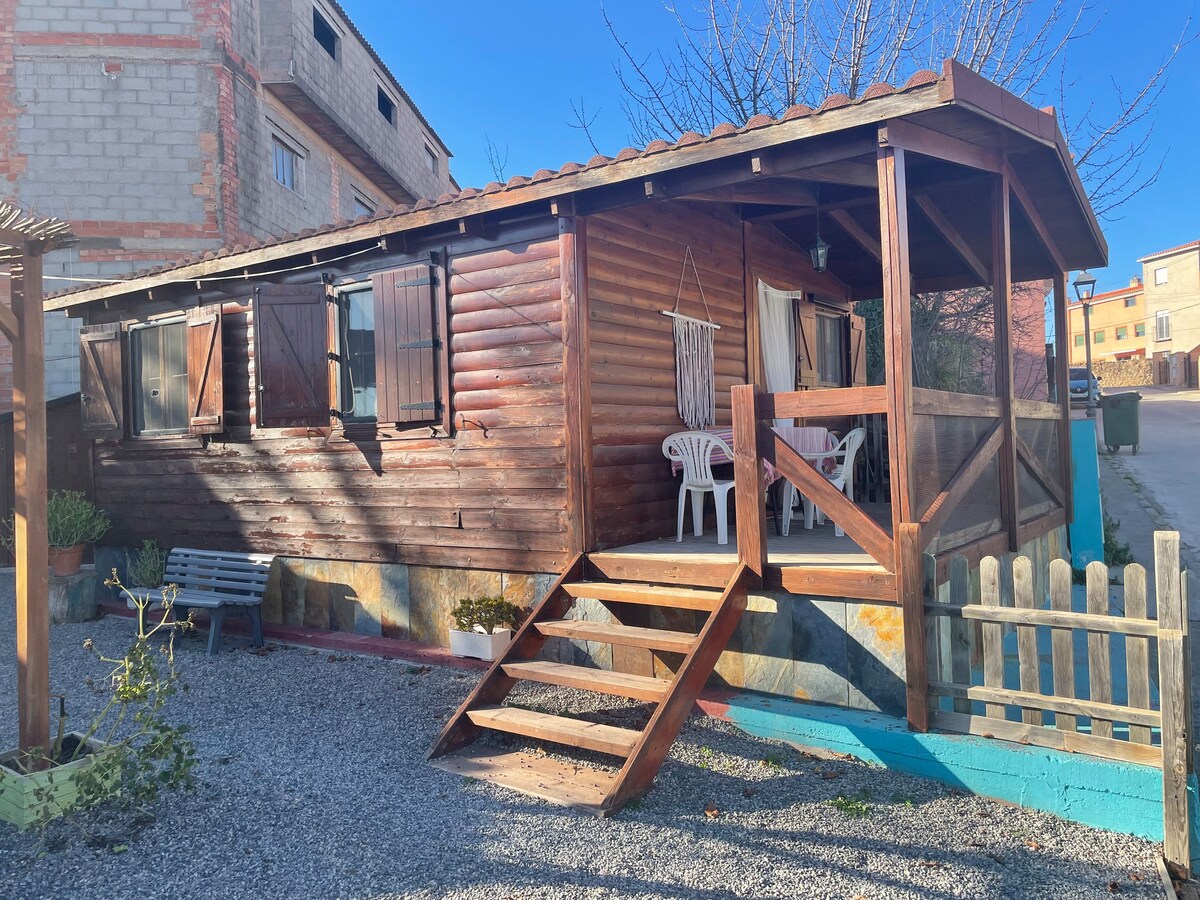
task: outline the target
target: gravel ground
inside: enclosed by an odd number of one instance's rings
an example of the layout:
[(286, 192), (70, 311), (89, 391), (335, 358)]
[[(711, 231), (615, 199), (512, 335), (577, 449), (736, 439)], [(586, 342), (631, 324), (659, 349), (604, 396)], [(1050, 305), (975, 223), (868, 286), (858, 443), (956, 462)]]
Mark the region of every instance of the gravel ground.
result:
[[(612, 819), (599, 820), (434, 769), (422, 757), (436, 731), (476, 680), (477, 674), (279, 646), (256, 654), (232, 638), (218, 659), (207, 659), (202, 638), (188, 638), (176, 655), (190, 690), (172, 699), (171, 719), (191, 724), (200, 762), (198, 790), (161, 799), (154, 819), (121, 853), (91, 847), (64, 825), (25, 835), (0, 823), (0, 897), (31, 898), (79, 892), (98, 897), (705, 898), (803, 898), (1108, 897), (1111, 883), (1125, 896), (1162, 896), (1152, 865), (1158, 846), (947, 790), (938, 784), (846, 760), (817, 759), (780, 744), (747, 737), (728, 725), (699, 717), (688, 723), (649, 795)], [(52, 687), (68, 694), (77, 727), (95, 698), (82, 682), (98, 668), (80, 644), (90, 636), (100, 649), (116, 651), (129, 638), (129, 620), (108, 619), (53, 628)], [(16, 719), (11, 575), (0, 586), (0, 748), (15, 745)], [(587, 694), (594, 715), (615, 723), (644, 715), (642, 708)], [(551, 710), (584, 694), (530, 689), (518, 701)], [(856, 818), (832, 803), (841, 794), (866, 815)]]

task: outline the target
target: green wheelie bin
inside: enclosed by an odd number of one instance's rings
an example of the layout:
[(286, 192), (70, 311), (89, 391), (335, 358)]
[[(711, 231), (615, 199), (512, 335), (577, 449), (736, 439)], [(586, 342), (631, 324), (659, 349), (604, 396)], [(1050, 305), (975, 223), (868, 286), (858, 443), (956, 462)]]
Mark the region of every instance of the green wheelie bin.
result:
[(1099, 402), (1102, 409), (1104, 443), (1110, 454), (1116, 454), (1121, 446), (1130, 446), (1135, 456), (1140, 448), (1140, 402), (1143, 396), (1134, 390), (1120, 393), (1102, 395)]

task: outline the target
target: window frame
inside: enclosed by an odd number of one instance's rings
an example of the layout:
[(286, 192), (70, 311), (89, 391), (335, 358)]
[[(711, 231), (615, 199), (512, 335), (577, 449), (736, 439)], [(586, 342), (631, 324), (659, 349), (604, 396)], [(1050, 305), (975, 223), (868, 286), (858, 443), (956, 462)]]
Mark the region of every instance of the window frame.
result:
[(1105, 342), (1105, 329), (1100, 329), (1093, 332), (1092, 339), (1093, 345)]
[[(366, 199), (366, 195), (357, 190), (352, 190), (353, 206), (353, 214), (352, 218), (356, 219), (362, 215), (373, 216), (378, 212), (379, 208), (378, 203)], [(366, 211), (360, 213), (360, 209)]]
[(435, 281), (434, 289), (435, 331), (440, 347), (435, 363), (440, 409), (438, 420), (413, 423), (385, 423), (382, 427), (378, 421), (346, 424), (340, 416), (331, 415), (327, 444), (430, 439), (449, 439), (454, 437), (452, 406), (453, 389), (450, 376), (449, 345), (448, 251), (444, 250), (413, 259), (389, 262), (387, 266), (334, 280), (330, 287), (338, 301), (328, 303), (328, 333), (330, 360), (329, 397), (331, 410), (340, 410), (342, 391), (342, 368), (340, 356), (341, 317), (342, 313), (341, 294), (372, 287), (373, 276), (411, 266), (429, 265)]
[(1138, 323), (1134, 325), (1135, 333), (1135, 337), (1142, 338), (1146, 337), (1146, 327), (1145, 323)]
[(1115, 341), (1128, 340), (1128, 326), (1118, 326), (1115, 330)]
[[(848, 319), (847, 315), (828, 312), (818, 308), (816, 312), (816, 365), (815, 370), (817, 386), (821, 388), (835, 388), (848, 386), (847, 361)], [(841, 372), (837, 382), (824, 379), (826, 340), (823, 320), (835, 323), (838, 336), (836, 342)]]
[[(1157, 310), (1155, 313), (1155, 323), (1156, 327), (1155, 336), (1155, 342), (1171, 341), (1171, 335), (1170, 310)], [(1164, 322), (1166, 327), (1163, 328)]]
[(1125, 299), (1124, 306), (1126, 308), (1131, 308), (1135, 307), (1137, 302), (1136, 297), (1130, 297)]
[[(279, 129), (273, 128), (271, 133), (272, 139), (272, 179), (278, 186), (290, 191), (300, 197), (304, 198), (305, 154), (300, 148), (298, 143), (282, 135)], [(278, 157), (280, 150), (292, 156), (292, 185), (287, 184), (279, 178)]]
[(440, 168), (440, 156), (426, 141), (425, 145), (426, 163), (426, 167), (433, 175), (438, 175)]
[[(187, 340), (187, 319), (184, 313), (173, 313), (160, 318), (130, 323), (123, 328), (126, 347), (124, 376), (127, 387), (125, 393), (129, 411), (126, 430), (128, 439), (140, 441), (178, 441), (182, 439), (197, 444), (200, 439), (193, 434), (187, 421), (188, 404), (187, 383), (188, 369)], [(137, 345), (136, 335), (152, 328), (159, 328), (173, 325), (181, 326), (184, 334), (184, 399), (185, 421), (181, 428), (165, 430), (138, 430), (137, 424), (142, 412), (139, 405), (141, 394), (140, 359), (136, 351)]]
[[(398, 128), (398, 106), (397, 102), (385, 88), (383, 85), (377, 82), (377, 110), (382, 117), (394, 128)], [(385, 111), (384, 106), (386, 102), (389, 111)]]
[[(339, 31), (320, 8), (314, 3), (313, 8), (312, 35), (318, 46), (333, 60), (340, 63), (341, 59), (341, 50), (342, 36)], [(332, 50), (318, 32), (318, 23), (327, 34), (333, 45)]]
[[(1155, 268), (1153, 272), (1153, 282), (1155, 286), (1160, 286), (1169, 283), (1169, 266), (1161, 266)], [(1162, 276), (1160, 281), (1160, 275)]]
[(1084, 347), (1086, 340), (1086, 335), (1082, 333), (1074, 335), (1075, 340), (1074, 347)]

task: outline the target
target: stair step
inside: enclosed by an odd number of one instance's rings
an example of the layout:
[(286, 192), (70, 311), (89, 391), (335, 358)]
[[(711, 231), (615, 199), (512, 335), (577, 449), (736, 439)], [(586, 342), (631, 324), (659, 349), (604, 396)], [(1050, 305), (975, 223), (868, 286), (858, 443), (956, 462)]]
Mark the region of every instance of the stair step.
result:
[(721, 591), (678, 588), (647, 584), (585, 581), (563, 585), (563, 590), (571, 597), (697, 610), (708, 612), (713, 611), (721, 596)]
[(640, 732), (628, 729), (543, 713), (510, 706), (491, 706), (468, 710), (468, 718), (478, 726), (628, 758), (641, 736)]
[(670, 680), (547, 661), (530, 661), (507, 664), (502, 667), (506, 674), (518, 679), (575, 688), (650, 702), (660, 702), (672, 684)]
[(696, 639), (694, 634), (675, 631), (578, 620), (550, 620), (535, 624), (542, 635), (606, 643), (623, 646), (686, 654), (691, 651)]
[(567, 761), (525, 751), (506, 751), (476, 744), (466, 747), (448, 756), (432, 760), (431, 764), (439, 769), (493, 783), (560, 805), (573, 807), (600, 815), (605, 814), (604, 801), (616, 783), (617, 773), (580, 765)]

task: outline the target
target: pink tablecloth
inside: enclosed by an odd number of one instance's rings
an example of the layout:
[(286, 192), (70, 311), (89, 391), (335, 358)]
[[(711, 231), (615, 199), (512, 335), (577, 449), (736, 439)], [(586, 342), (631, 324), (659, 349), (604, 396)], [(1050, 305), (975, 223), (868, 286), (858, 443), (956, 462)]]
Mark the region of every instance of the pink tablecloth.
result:
[[(831, 433), (824, 427), (806, 426), (773, 426), (773, 430), (778, 434), (794, 449), (799, 453), (809, 455), (833, 450), (836, 446), (836, 441)], [(714, 446), (710, 456), (710, 464), (715, 465), (729, 463), (733, 460), (718, 446)], [(772, 484), (781, 477), (778, 471), (769, 463), (763, 460), (764, 481), (768, 485)], [(732, 448), (733, 444), (733, 432), (731, 428), (715, 428), (706, 430), (722, 439)], [(831, 456), (820, 460), (820, 469), (830, 473), (836, 465), (836, 459)], [(671, 461), (672, 475), (678, 475), (682, 468), (682, 463), (678, 461)]]

